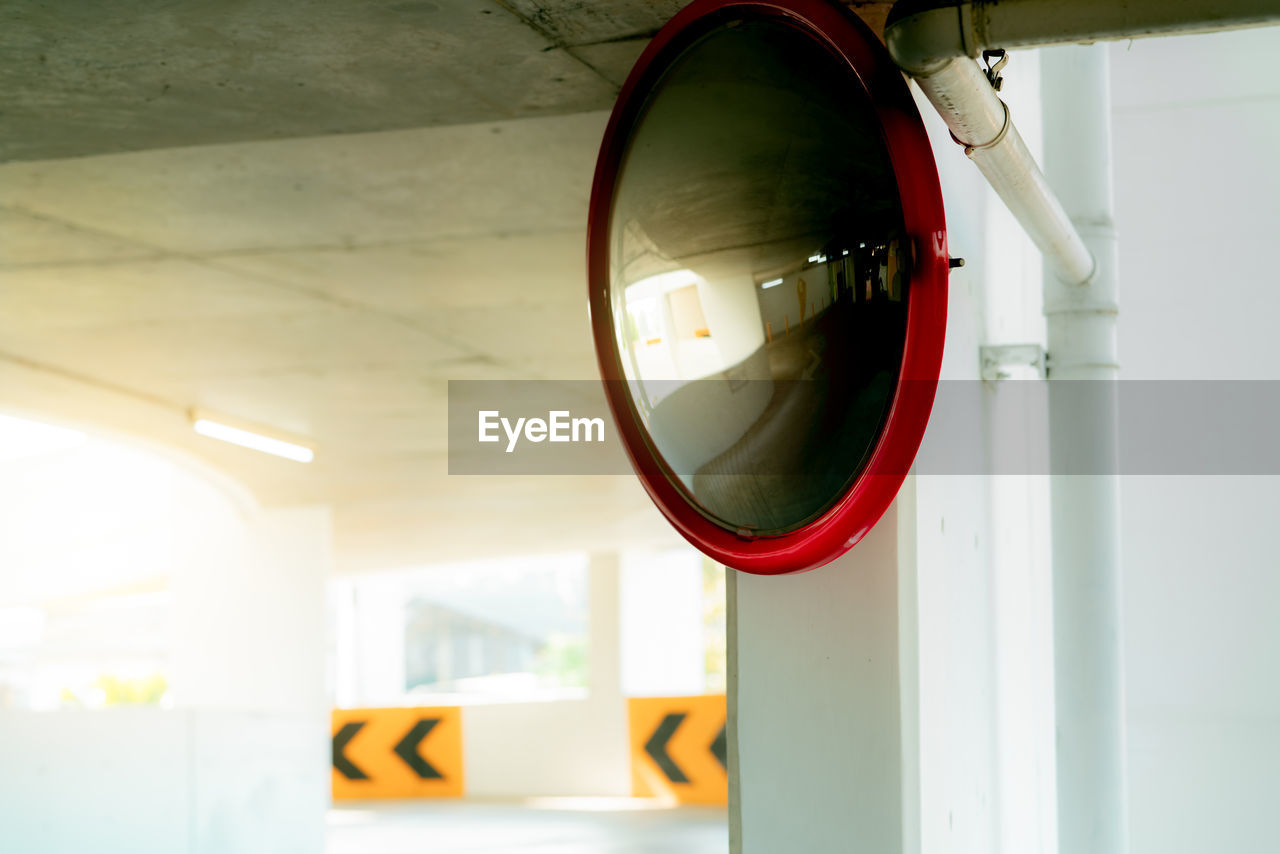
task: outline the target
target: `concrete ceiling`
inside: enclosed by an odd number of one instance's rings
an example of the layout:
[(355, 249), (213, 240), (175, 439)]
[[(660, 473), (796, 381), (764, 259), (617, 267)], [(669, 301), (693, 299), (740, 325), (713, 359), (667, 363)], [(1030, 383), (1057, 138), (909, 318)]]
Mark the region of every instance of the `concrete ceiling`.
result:
[[(351, 570), (509, 552), (673, 542), (674, 537), (631, 477), (448, 477), (445, 424), (448, 379), (591, 379), (595, 372), (585, 310), (584, 221), (595, 154), (618, 85), (650, 35), (681, 5), (680, 0), (355, 2), (176, 3), (129, 0), (116, 4), (11, 2), (0, 9), (0, 191), (0, 410), (81, 424), (181, 451), (244, 485), (264, 504), (332, 504), (340, 567)], [(313, 438), (319, 448), (316, 463), (301, 466), (197, 437), (186, 419), (194, 406)]]
[(48, 3), (17, 0), (0, 8), (0, 161), (56, 158), (187, 145), (427, 127), (606, 109), (648, 38), (683, 4), (678, 0), (507, 0), (397, 0), (251, 0), (231, 3), (124, 0), (107, 6), (87, 0)]
[[(621, 536), (620, 528), (657, 533), (661, 522), (629, 478), (463, 478), (446, 476), (448, 379), (590, 379), (596, 375), (584, 306), (583, 223), (595, 153), (607, 114), (587, 114), (405, 131), (196, 147), (0, 166), (0, 407), (152, 439), (196, 455), (270, 504), (333, 504), (340, 545), (380, 565), (475, 549), (568, 544), (582, 533), (570, 519), (584, 513), (594, 538)], [(185, 413), (193, 406), (312, 438), (319, 447), (315, 463), (300, 466), (193, 435)], [(439, 530), (462, 537), (458, 550), (438, 541)], [(484, 536), (493, 525), (525, 535)]]
[[(650, 36), (684, 5), (684, 0), (258, 0), (174, 2), (170, 0), (120, 0), (107, 5), (89, 0), (8, 0), (0, 10), (0, 161), (60, 158), (191, 145), (428, 127), (607, 109)], [(890, 2), (845, 0), (879, 31)]]

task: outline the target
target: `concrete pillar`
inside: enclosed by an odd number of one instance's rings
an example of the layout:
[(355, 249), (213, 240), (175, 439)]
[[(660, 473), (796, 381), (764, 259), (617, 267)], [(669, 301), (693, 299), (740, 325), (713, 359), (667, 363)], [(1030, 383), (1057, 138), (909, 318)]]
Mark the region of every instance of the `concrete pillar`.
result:
[(330, 522), (327, 508), (306, 507), (250, 511), (246, 518), (232, 507), (211, 508), (198, 527), (183, 532), (172, 583), (174, 640), (170, 671), (174, 706), (185, 708), (317, 713), (328, 709), (325, 685), (325, 592), (331, 566)]
[(904, 728), (903, 710), (914, 702), (903, 694), (915, 683), (913, 673), (904, 674), (899, 652), (899, 563), (915, 538), (899, 499), (862, 543), (833, 563), (807, 574), (765, 578), (732, 572), (728, 580), (730, 669), (728, 703), (731, 732), (730, 771), (731, 850), (738, 854), (768, 854), (781, 851), (828, 852), (852, 851), (885, 854), (904, 851), (904, 816), (916, 807), (904, 799), (904, 761), (915, 749), (903, 741), (914, 725), (910, 714)]
[(616, 706), (622, 702), (621, 670), (620, 595), (621, 594), (619, 556), (615, 553), (595, 553), (590, 556), (588, 585), (589, 589), (589, 676), (590, 696), (593, 700)]
[(324, 814), (329, 802), (329, 704), (325, 684), (325, 592), (332, 559), (329, 509), (313, 507), (245, 511), (225, 504), (209, 507), (198, 523), (182, 531), (172, 583), (174, 640), (170, 669), (171, 694), (185, 722), (185, 753), (162, 766), (187, 788), (186, 809), (187, 846), (168, 849), (196, 854), (320, 854), (324, 846)]

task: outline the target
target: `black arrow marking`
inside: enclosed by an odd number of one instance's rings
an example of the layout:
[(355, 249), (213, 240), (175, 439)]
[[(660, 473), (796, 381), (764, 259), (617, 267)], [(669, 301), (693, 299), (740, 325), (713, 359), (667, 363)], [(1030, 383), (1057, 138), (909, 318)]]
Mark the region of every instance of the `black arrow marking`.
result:
[(364, 720), (346, 723), (332, 738), (332, 764), (334, 769), (350, 780), (369, 780), (368, 775), (346, 757), (344, 752), (346, 747), (365, 725)]
[(711, 744), (710, 749), (712, 753), (727, 773), (727, 737), (726, 733), (727, 723), (720, 728), (717, 735)]
[(443, 775), (435, 768), (423, 759), (418, 751), (419, 745), (439, 722), (439, 718), (426, 718), (419, 720), (403, 739), (395, 746), (394, 751), (421, 779), (443, 779)]
[(653, 760), (658, 767), (672, 783), (690, 783), (689, 779), (666, 751), (667, 744), (687, 715), (683, 713), (671, 713), (666, 715), (644, 746), (644, 750)]

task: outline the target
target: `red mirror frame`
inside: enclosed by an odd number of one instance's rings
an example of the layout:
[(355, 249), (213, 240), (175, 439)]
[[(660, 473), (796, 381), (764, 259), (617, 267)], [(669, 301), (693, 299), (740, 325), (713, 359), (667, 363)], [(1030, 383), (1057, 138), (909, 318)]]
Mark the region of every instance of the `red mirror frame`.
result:
[[(629, 457), (648, 494), (675, 529), (703, 553), (732, 568), (756, 574), (774, 575), (814, 569), (840, 556), (867, 534), (893, 502), (921, 443), (933, 403), (942, 360), (947, 304), (948, 255), (942, 198), (932, 149), (907, 83), (877, 37), (853, 13), (828, 0), (696, 0), (676, 15), (650, 42), (624, 84), (607, 127), (597, 163), (589, 207), (587, 244), (589, 307), (597, 357), (611, 411)], [(906, 228), (914, 249), (904, 350), (897, 387), (883, 428), (864, 470), (823, 515), (793, 532), (772, 536), (744, 536), (720, 526), (694, 507), (666, 470), (641, 424), (626, 388), (616, 345), (609, 295), (609, 228), (615, 184), (631, 130), (653, 88), (667, 68), (692, 40), (724, 19), (782, 19), (828, 47), (849, 66), (851, 85), (862, 84), (880, 119), (899, 190)]]

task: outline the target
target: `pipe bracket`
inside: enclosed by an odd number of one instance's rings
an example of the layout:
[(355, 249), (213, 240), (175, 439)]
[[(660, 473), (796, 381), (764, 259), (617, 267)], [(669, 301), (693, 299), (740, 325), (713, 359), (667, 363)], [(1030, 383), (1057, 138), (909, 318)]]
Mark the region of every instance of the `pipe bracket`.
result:
[(965, 155), (971, 157), (976, 152), (993, 148), (1003, 141), (1012, 125), (1010, 111), (1008, 105), (1001, 98), (1000, 102), (1004, 111), (1004, 119), (1001, 128), (994, 138), (985, 143), (975, 144), (964, 142), (957, 137), (953, 131), (949, 133), (953, 141), (964, 148)]

